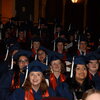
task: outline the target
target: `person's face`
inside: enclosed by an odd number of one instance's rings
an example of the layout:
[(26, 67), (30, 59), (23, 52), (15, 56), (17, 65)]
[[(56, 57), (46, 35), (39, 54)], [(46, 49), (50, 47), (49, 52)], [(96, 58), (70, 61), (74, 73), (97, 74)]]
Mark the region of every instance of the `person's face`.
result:
[(40, 46), (40, 42), (33, 42), (33, 45), (32, 45), (35, 50), (38, 50)]
[(59, 32), (63, 29), (61, 27), (57, 27), (56, 30), (56, 32)]
[(42, 79), (43, 75), (42, 72), (35, 72), (33, 71), (29, 73), (29, 76), (30, 82), (32, 86), (36, 86), (40, 85), (41, 82), (43, 78)]
[(87, 43), (85, 41), (81, 41), (79, 47), (80, 49), (85, 50), (87, 47)]
[(88, 68), (90, 72), (97, 72), (98, 68), (99, 68), (99, 64), (97, 60), (90, 60), (88, 64), (87, 65)]
[(30, 63), (29, 62), (29, 61), (27, 57), (25, 56), (20, 56), (18, 62), (19, 67), (21, 70)]
[(46, 57), (46, 53), (42, 50), (40, 50), (37, 52), (38, 58), (41, 62), (43, 62)]
[(100, 94), (99, 93), (95, 93), (93, 94), (92, 94), (85, 99), (87, 100), (100, 100)]
[(76, 80), (84, 80), (86, 78), (87, 74), (87, 69), (85, 65), (78, 64), (76, 67), (75, 72), (76, 70), (76, 75), (75, 76)]
[(58, 42), (57, 45), (57, 49), (59, 50), (63, 50), (64, 48), (64, 46), (62, 42)]
[(19, 35), (20, 38), (24, 38), (24, 32), (20, 32)]
[(59, 60), (55, 60), (51, 62), (51, 68), (53, 72), (61, 72), (61, 61)]

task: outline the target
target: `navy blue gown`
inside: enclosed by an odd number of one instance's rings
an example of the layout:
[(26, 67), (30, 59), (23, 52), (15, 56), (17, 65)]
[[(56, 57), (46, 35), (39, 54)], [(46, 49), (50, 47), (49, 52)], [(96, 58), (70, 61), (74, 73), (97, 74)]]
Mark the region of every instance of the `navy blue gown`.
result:
[[(7, 100), (24, 100), (25, 96), (25, 92), (23, 88), (18, 88), (20, 89), (16, 89), (13, 93), (13, 94), (9, 96)], [(40, 90), (39, 89), (36, 93), (33, 89), (34, 97), (34, 99), (37, 100), (42, 100), (42, 94)], [(56, 96), (54, 91), (50, 88), (48, 88), (49, 96), (51, 97), (55, 97)]]
[[(57, 87), (56, 88), (54, 91), (55, 91), (57, 97), (63, 97), (69, 99), (67, 100), (72, 100), (73, 98), (73, 96), (70, 90), (69, 91), (69, 87), (67, 83), (65, 82), (61, 82), (60, 80), (60, 76), (58, 79), (56, 78)], [(50, 80), (49, 77), (45, 77), (49, 79), (47, 80)], [(53, 88), (51, 85), (49, 86), (52, 88)]]
[[(13, 92), (10, 90), (11, 84), (12, 86), (12, 81), (14, 74), (15, 73), (11, 70), (9, 71), (1, 77), (0, 82), (0, 100), (6, 100), (7, 96), (11, 94)], [(25, 74), (21, 73), (20, 76), (20, 86), (21, 86), (24, 80)]]

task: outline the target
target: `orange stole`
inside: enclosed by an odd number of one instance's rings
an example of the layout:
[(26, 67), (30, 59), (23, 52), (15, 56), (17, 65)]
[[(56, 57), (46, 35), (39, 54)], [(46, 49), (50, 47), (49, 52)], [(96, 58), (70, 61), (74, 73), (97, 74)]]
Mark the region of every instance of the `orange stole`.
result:
[[(32, 89), (28, 90), (30, 91), (25, 91), (25, 100), (35, 100), (34, 95)], [(44, 97), (49, 97), (49, 95), (48, 90), (41, 96)]]
[[(14, 79), (15, 75), (14, 73), (11, 85), (11, 89), (21, 88), (20, 87), (20, 79), (18, 79), (18, 84), (14, 85), (14, 81), (15, 83)], [(20, 74), (19, 73), (19, 75), (20, 75)]]
[(35, 52), (34, 48), (31, 49), (33, 53), (32, 56), (33, 58), (36, 54), (36, 50)]
[[(50, 84), (54, 90), (56, 89), (57, 85), (56, 79), (53, 73), (51, 74), (50, 75)], [(64, 82), (66, 79), (65, 75), (61, 74), (60, 75), (60, 82)]]

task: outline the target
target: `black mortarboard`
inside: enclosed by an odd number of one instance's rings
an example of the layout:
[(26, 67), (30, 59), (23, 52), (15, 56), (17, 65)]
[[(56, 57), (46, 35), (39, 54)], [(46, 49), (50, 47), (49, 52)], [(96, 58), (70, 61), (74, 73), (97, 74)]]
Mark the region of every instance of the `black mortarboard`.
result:
[(13, 50), (18, 49), (17, 43), (15, 39), (8, 39), (5, 41), (6, 47), (7, 48), (6, 55), (4, 61), (6, 61), (8, 57), (9, 51)]
[(80, 64), (85, 65), (86, 63), (85, 57), (83, 56), (77, 56), (76, 58), (75, 56), (74, 63), (75, 64)]
[(80, 41), (87, 41), (87, 39), (84, 35), (80, 35)]
[(11, 39), (7, 39), (5, 42), (5, 43), (8, 47), (13, 45), (17, 43), (16, 39), (14, 38), (9, 38)]
[(18, 57), (21, 57), (19, 56), (24, 55), (28, 57), (31, 57), (33, 53), (31, 51), (25, 50), (21, 50), (19, 51), (14, 55), (14, 59), (18, 59)]
[(63, 58), (63, 54), (61, 54), (57, 52), (52, 51), (51, 56), (51, 61), (57, 60), (61, 60)]
[(19, 43), (17, 43), (15, 44), (11, 46), (10, 46), (9, 50), (11, 51), (16, 50), (20, 50), (20, 46)]
[(47, 66), (44, 64), (36, 60), (36, 61), (31, 62), (28, 66), (28, 72), (34, 71), (38, 72), (42, 72), (46, 70), (47, 68), (48, 70), (48, 66)]
[(34, 42), (40, 42), (42, 40), (38, 37), (35, 37), (31, 39), (33, 43)]
[(94, 60), (98, 60), (100, 56), (100, 54), (93, 52), (91, 52), (86, 55), (86, 59), (87, 61)]
[(56, 43), (61, 42), (65, 43), (68, 42), (67, 39), (65, 39), (60, 37), (55, 40)]

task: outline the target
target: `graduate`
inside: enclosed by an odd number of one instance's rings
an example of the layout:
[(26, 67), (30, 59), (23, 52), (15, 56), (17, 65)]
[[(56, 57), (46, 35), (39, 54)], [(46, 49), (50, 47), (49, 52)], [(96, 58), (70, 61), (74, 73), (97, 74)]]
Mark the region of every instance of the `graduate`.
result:
[[(4, 57), (3, 61), (0, 62), (0, 79), (4, 73), (5, 74), (11, 67), (12, 61), (13, 56), (20, 50), (20, 45), (17, 43), (13, 44), (13, 42), (10, 47), (10, 44), (7, 48), (5, 58)], [(15, 64), (15, 61), (12, 63)]]
[(21, 46), (22, 49), (27, 49), (27, 44), (26, 35), (26, 31), (24, 29), (20, 29), (18, 33), (17, 41)]
[(43, 73), (43, 71), (47, 69), (47, 66), (38, 61), (34, 61), (29, 64), (27, 69), (25, 70), (28, 70), (28, 74), (27, 78), (23, 87), (18, 89), (15, 91), (14, 92), (7, 100), (42, 100), (42, 98), (46, 97), (50, 97), (55, 96), (55, 92), (50, 88), (47, 86)]
[(56, 96), (61, 97), (67, 98), (68, 100), (72, 100), (73, 97), (71, 91), (70, 93), (69, 87), (67, 83), (65, 83), (66, 79), (67, 76), (64, 74), (65, 70), (64, 65), (60, 59), (59, 57), (61, 57), (60, 55), (58, 58), (58, 54), (54, 56), (53, 57), (50, 64), (51, 73), (50, 74), (48, 77), (49, 82), (49, 86), (53, 88), (53, 89), (56, 93)]
[(99, 63), (98, 54), (99, 56), (98, 52), (97, 54), (94, 52), (89, 53), (86, 57), (87, 57), (87, 63), (89, 64), (87, 64), (89, 76), (89, 79), (92, 84), (94, 88), (100, 90), (100, 76)]
[[(13, 59), (15, 59), (17, 60), (16, 63), (17, 64), (15, 64), (12, 66), (11, 66), (10, 70), (1, 77), (0, 82), (1, 86), (0, 84), (0, 95), (1, 99), (0, 97), (1, 100), (5, 100), (7, 97), (7, 95), (11, 94), (16, 88), (20, 88), (23, 84), (24, 83), (25, 73), (23, 69), (24, 67), (28, 65), (30, 61), (29, 62), (29, 57), (32, 56), (32, 52), (23, 50), (20, 50), (20, 51), (16, 53)], [(13, 61), (12, 59), (12, 64), (13, 62)]]
[(90, 52), (87, 47), (87, 40), (85, 36), (83, 35), (79, 37), (78, 44), (78, 48), (76, 52), (77, 57), (78, 56), (83, 55), (84, 56)]
[(72, 60), (74, 61), (73, 68), (73, 74), (71, 75), (71, 79), (66, 82), (69, 84), (70, 88), (72, 91), (74, 96), (74, 100), (81, 100), (82, 98), (83, 93), (87, 90), (93, 87), (91, 85), (89, 82), (89, 79), (87, 73), (88, 75), (88, 71), (87, 70), (85, 58), (83, 56), (80, 56), (76, 57)]
[(37, 54), (37, 60), (44, 64), (49, 65), (50, 64), (51, 56), (53, 52), (53, 51), (50, 50), (42, 46), (38, 49)]
[(36, 61), (37, 59), (37, 50), (40, 48), (41, 44), (41, 39), (38, 37), (34, 37), (33, 39), (32, 37), (31, 44), (31, 50), (33, 53), (33, 55), (32, 55)]
[(65, 49), (65, 44), (69, 43), (68, 42), (67, 39), (59, 37), (59, 39), (58, 37), (55, 41), (54, 39), (54, 51), (55, 51), (63, 55), (63, 56), (62, 60), (65, 61), (66, 61), (67, 57), (67, 51)]

